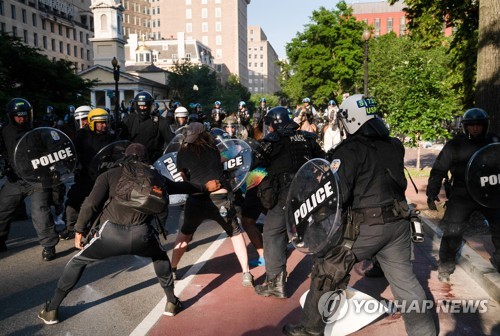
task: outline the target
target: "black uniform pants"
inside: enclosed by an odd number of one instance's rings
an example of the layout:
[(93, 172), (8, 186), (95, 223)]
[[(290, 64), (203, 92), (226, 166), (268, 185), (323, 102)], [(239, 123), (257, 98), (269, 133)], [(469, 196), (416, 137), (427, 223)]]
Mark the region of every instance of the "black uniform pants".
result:
[[(368, 259), (375, 255), (380, 264), (389, 283), (392, 292), (398, 303), (405, 303), (406, 307), (410, 306), (414, 301), (419, 302), (424, 307), (425, 293), (413, 272), (411, 257), (411, 247), (409, 221), (399, 220), (394, 222), (376, 225), (361, 225), (360, 233), (352, 248), (357, 261)], [(340, 248), (338, 253), (345, 253), (345, 257), (324, 259), (323, 263), (332, 261), (333, 265), (318, 265), (318, 259), (316, 259), (313, 269), (318, 268), (319, 272), (312, 272), (311, 287), (304, 306), (301, 324), (309, 328), (317, 330), (323, 330), (325, 324), (319, 311), (318, 304), (320, 297), (328, 291), (333, 291), (337, 288), (325, 286), (318, 290), (318, 278), (325, 275), (321, 270), (330, 270), (334, 269), (342, 275), (350, 272), (354, 263), (349, 261), (350, 255)], [(405, 324), (407, 335), (420, 335), (425, 336), (436, 335), (435, 325), (429, 310), (424, 313), (408, 310), (412, 312), (402, 314)]]
[(36, 188), (24, 181), (20, 180), (13, 182), (7, 180), (0, 191), (0, 240), (6, 241), (10, 230), (10, 226), (14, 216), (17, 207), (27, 196), (31, 196), (31, 218), (40, 243), (44, 247), (53, 247), (58, 243), (59, 239), (55, 229), (55, 225), (50, 210), (50, 204), (52, 196), (52, 189), (40, 189)]
[(57, 289), (67, 295), (78, 282), (86, 267), (95, 261), (104, 259), (112, 256), (127, 255), (134, 255), (151, 258), (153, 262), (155, 272), (162, 288), (172, 287), (174, 282), (172, 275), (170, 261), (158, 238), (157, 234), (150, 225), (144, 224), (133, 226), (118, 225), (107, 221), (101, 226), (97, 235), (79, 252), (68, 262), (57, 284)]
[(462, 245), (463, 235), (469, 222), (470, 216), (474, 211), (478, 211), (482, 213), (488, 221), (495, 251), (493, 256), (500, 264), (500, 208), (494, 209), (482, 207), (470, 198), (469, 194), (465, 188), (454, 188), (447, 203), (443, 220), (445, 227), (441, 241), (439, 253), (440, 265), (445, 271), (448, 267), (450, 271), (455, 268), (456, 256)]

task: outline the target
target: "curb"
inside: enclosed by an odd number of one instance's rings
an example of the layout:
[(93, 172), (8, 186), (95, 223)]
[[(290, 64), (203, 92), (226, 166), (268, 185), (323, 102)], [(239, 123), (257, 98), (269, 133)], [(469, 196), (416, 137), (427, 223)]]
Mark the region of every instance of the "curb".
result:
[[(466, 243), (464, 243), (460, 252), (460, 256), (458, 260), (457, 265), (473, 278), (492, 298), (498, 302), (500, 302), (500, 274), (493, 266)], [(429, 210), (424, 210), (420, 212), (420, 216), (424, 225), (424, 229), (427, 235), (431, 237), (434, 250), (439, 251), (440, 241), (443, 234), (442, 230), (432, 221), (433, 216), (429, 214)]]

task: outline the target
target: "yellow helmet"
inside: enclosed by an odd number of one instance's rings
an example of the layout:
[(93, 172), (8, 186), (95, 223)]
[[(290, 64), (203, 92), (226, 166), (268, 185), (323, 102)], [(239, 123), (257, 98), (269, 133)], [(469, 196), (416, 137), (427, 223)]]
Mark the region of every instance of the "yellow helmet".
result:
[(95, 108), (89, 112), (88, 117), (87, 116), (89, 128), (92, 131), (96, 130), (95, 129), (95, 122), (108, 122), (109, 115), (107, 111), (101, 108)]

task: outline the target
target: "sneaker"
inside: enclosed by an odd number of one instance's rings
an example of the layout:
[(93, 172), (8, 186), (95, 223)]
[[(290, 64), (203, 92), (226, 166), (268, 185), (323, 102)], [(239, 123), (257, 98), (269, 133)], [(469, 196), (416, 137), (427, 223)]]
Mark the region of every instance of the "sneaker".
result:
[(243, 278), (242, 283), (243, 286), (246, 287), (254, 287), (254, 280), (253, 275), (249, 272), (244, 272), (242, 278)]
[(74, 239), (75, 235), (75, 232), (72, 230), (68, 230), (66, 227), (64, 230), (59, 233), (59, 238), (63, 240), (67, 240)]
[(265, 259), (262, 257), (258, 257), (260, 258), (250, 260), (249, 262), (249, 266), (253, 267), (264, 266), (265, 266)]
[(44, 261), (50, 261), (54, 259), (55, 259), (56, 255), (55, 247), (44, 247), (42, 253), (42, 257)]
[(56, 324), (59, 322), (58, 317), (58, 313), (57, 309), (55, 310), (48, 311), (48, 307), (50, 302), (48, 300), (42, 309), (38, 314), (38, 318), (44, 321), (45, 324), (49, 325)]
[(449, 283), (450, 281), (450, 273), (448, 272), (438, 272), (438, 279), (440, 282)]
[(170, 316), (172, 317), (179, 313), (182, 309), (182, 305), (179, 299), (177, 299), (176, 303), (168, 302), (166, 303), (165, 310), (163, 313), (163, 315)]

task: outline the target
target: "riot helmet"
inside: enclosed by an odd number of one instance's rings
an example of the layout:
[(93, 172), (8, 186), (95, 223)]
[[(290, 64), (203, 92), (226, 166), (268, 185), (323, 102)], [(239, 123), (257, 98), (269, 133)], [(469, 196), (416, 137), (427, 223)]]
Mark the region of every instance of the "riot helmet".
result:
[[(487, 134), (489, 125), (489, 117), (486, 111), (480, 108), (472, 108), (467, 110), (464, 114), (461, 122), (462, 124), (463, 130), (467, 138), (471, 139), (476, 138), (483, 137)], [(471, 133), (468, 126), (481, 125), (482, 128), (479, 133)]]
[(83, 128), (84, 126), (88, 124), (88, 118), (87, 118), (89, 113), (92, 109), (91, 107), (86, 105), (83, 105), (78, 107), (75, 111), (74, 120), (75, 118), (75, 124), (77, 129)]
[(328, 105), (329, 106), (337, 106), (337, 102), (336, 104), (335, 100), (331, 99), (333, 100), (329, 100)]
[(142, 91), (137, 94), (134, 99), (135, 104), (135, 108), (138, 114), (144, 117), (149, 116), (151, 116), (150, 115), (152, 111), (152, 107), (154, 100), (154, 99), (150, 93), (146, 91)]
[(75, 111), (75, 107), (73, 105), (69, 105), (68, 108), (69, 113), (70, 115), (74, 115)]
[(266, 98), (262, 97), (261, 99), (260, 97), (260, 103), (267, 103), (267, 102)]
[(47, 114), (53, 114), (54, 112), (54, 108), (51, 106), (47, 106), (46, 111)]
[(215, 101), (214, 104), (215, 109), (216, 108), (220, 108), (221, 104), (221, 102), (219, 101)]
[(267, 127), (272, 126), (273, 130), (277, 131), (286, 128), (289, 124), (294, 123), (290, 118), (288, 111), (285, 107), (280, 106), (272, 108), (264, 117), (264, 122)]
[(240, 101), (238, 105), (238, 108), (241, 109), (242, 107), (246, 107), (246, 102), (242, 101)]
[(303, 99), (302, 102), (302, 103), (306, 103), (310, 104), (311, 101), (309, 97), (307, 97)]
[(108, 123), (109, 121), (109, 115), (107, 111), (101, 108), (97, 108), (92, 110), (91, 110), (88, 115), (88, 125), (90, 130), (94, 132), (103, 133), (106, 129), (102, 130), (98, 130), (96, 127), (96, 123)]
[(186, 125), (188, 116), (189, 114), (188, 110), (184, 107), (182, 106), (180, 106), (176, 108), (174, 114), (175, 121), (179, 127)]
[[(6, 107), (6, 111), (10, 120), (15, 123), (21, 125), (26, 125), (27, 123), (32, 121), (32, 107), (30, 103), (26, 100), (22, 98), (13, 98), (7, 103)], [(16, 120), (14, 117), (21, 117)]]
[(197, 113), (192, 113), (188, 115), (188, 118), (187, 123), (189, 124), (193, 122), (199, 122), (199, 117)]
[(237, 119), (233, 116), (229, 116), (225, 118), (224, 118), (222, 122), (223, 130), (231, 137), (236, 138), (238, 135), (238, 124)]
[(343, 101), (339, 108), (338, 117), (344, 130), (350, 135), (354, 134), (367, 123), (365, 135), (373, 135), (386, 136), (388, 135), (388, 131), (384, 123), (378, 114), (377, 109), (377, 105), (373, 97), (366, 97), (362, 94), (357, 94), (349, 97)]

